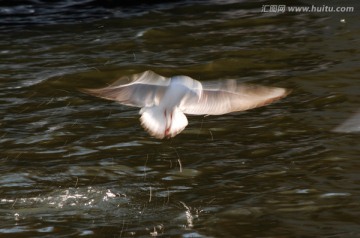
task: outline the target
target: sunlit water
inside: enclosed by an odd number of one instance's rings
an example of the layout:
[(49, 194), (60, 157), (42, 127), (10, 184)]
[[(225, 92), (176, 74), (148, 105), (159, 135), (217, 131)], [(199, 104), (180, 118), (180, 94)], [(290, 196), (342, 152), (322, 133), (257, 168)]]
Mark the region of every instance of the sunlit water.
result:
[[(0, 114), (2, 118), (0, 126), (0, 237), (66, 237), (70, 236), (113, 237), (319, 237), (360, 237), (360, 216), (359, 133), (336, 133), (331, 131), (359, 109), (359, 51), (360, 47), (359, 18), (357, 13), (261, 13), (261, 6), (269, 2), (206, 1), (169, 3), (146, 6), (119, 6), (107, 8), (84, 1), (82, 6), (56, 2), (57, 12), (44, 5), (1, 6), (0, 49)], [(82, 94), (77, 88), (103, 86), (123, 75), (141, 72), (149, 69), (166, 76), (185, 74), (202, 81), (231, 78), (254, 83), (292, 88), (294, 93), (279, 102), (263, 108), (220, 116), (190, 117), (188, 126), (183, 133), (170, 140), (152, 139), (140, 126), (138, 110)]]

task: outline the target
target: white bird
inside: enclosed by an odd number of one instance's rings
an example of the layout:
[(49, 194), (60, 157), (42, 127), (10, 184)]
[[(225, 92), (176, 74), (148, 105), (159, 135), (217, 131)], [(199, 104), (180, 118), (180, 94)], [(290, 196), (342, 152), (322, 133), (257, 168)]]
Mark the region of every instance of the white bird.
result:
[[(203, 82), (202, 83), (187, 76), (176, 76), (169, 78), (164, 77), (151, 71), (146, 71), (140, 74), (135, 74), (129, 77), (123, 77), (107, 87), (96, 89), (81, 89), (85, 93), (106, 99), (116, 101), (122, 104), (130, 106), (141, 107), (140, 116), (141, 125), (154, 137), (160, 139), (173, 137), (180, 133), (187, 126), (188, 122), (185, 114), (198, 115), (219, 115), (237, 111), (242, 111), (253, 108), (263, 106), (282, 98), (289, 94), (291, 90), (275, 87), (270, 87), (248, 84), (239, 84), (234, 80), (230, 80)], [(123, 83), (125, 79), (128, 83)]]

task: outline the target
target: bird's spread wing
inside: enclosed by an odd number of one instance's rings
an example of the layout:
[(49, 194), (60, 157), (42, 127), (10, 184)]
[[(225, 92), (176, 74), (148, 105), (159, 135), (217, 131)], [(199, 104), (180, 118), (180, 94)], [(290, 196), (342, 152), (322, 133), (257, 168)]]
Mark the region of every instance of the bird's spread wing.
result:
[(185, 97), (180, 106), (184, 113), (188, 114), (199, 115), (207, 114), (208, 115), (218, 115), (238, 111), (242, 111), (263, 106), (282, 98), (289, 94), (291, 92), (285, 88), (270, 87), (248, 84), (239, 84), (234, 80), (228, 80), (224, 81), (220, 81), (216, 83), (213, 82), (203, 83), (203, 91), (200, 99), (195, 97)]
[(81, 89), (81, 91), (91, 95), (110, 100), (116, 101), (122, 104), (130, 106), (140, 107), (157, 105), (163, 96), (170, 82), (170, 79), (159, 75), (151, 71), (146, 71), (140, 74), (135, 74), (129, 77), (124, 77), (116, 81), (110, 85), (106, 87), (97, 89)]

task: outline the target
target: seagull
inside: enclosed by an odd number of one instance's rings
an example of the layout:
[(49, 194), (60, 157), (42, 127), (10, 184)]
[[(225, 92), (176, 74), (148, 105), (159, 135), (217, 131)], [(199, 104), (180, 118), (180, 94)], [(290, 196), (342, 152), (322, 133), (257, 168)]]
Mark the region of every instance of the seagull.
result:
[(220, 115), (232, 112), (242, 111), (266, 105), (278, 100), (288, 95), (291, 91), (284, 88), (263, 86), (250, 84), (239, 83), (235, 80), (222, 80), (216, 81), (200, 82), (187, 76), (174, 76), (170, 78), (164, 77), (149, 70), (142, 73), (126, 77), (123, 77), (106, 87), (95, 89), (81, 89), (82, 92), (98, 97), (115, 101), (126, 106), (140, 107), (140, 122), (144, 129), (152, 136), (158, 139), (170, 138), (175, 136), (184, 130), (188, 123), (186, 115)]

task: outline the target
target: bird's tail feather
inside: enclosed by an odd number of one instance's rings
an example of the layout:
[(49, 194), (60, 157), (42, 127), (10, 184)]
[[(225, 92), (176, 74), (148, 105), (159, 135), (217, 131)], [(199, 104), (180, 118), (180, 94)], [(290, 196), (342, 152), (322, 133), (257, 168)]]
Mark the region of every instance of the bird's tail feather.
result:
[(167, 112), (164, 108), (157, 106), (150, 107), (145, 107), (140, 110), (141, 117), (140, 118), (141, 124), (148, 133), (156, 138), (161, 139), (165, 137), (173, 137), (178, 134), (187, 126), (188, 122), (187, 118), (184, 114), (180, 109), (176, 108), (171, 112)]

